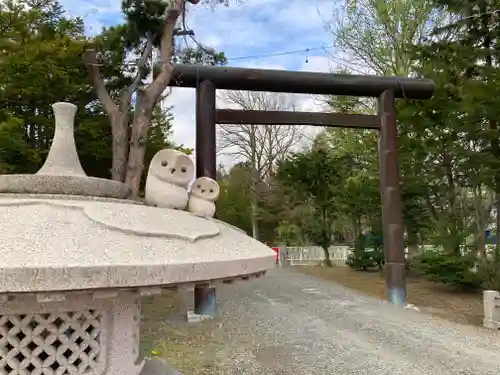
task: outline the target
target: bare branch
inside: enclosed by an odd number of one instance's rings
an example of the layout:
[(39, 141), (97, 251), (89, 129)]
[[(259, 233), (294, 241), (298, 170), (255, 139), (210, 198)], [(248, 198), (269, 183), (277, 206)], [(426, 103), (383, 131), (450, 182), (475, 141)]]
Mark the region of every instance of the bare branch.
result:
[(110, 95), (105, 85), (104, 80), (99, 70), (99, 67), (102, 66), (102, 62), (97, 58), (97, 52), (93, 49), (87, 49), (83, 55), (83, 59), (84, 63), (87, 67), (89, 75), (90, 80), (103, 107), (106, 112), (109, 116), (116, 116), (118, 111), (118, 107)]
[[(218, 152), (237, 157), (242, 161), (250, 163), (255, 170), (258, 182), (268, 181), (279, 161), (283, 159), (292, 148), (299, 143), (302, 138), (303, 127), (299, 126), (275, 125), (219, 125), (219, 137)], [(224, 91), (218, 97), (229, 104), (235, 105), (244, 110), (295, 110), (296, 104), (291, 95), (260, 92), (232, 91)]]
[(134, 92), (136, 91), (138, 87), (141, 82), (142, 75), (141, 74), (146, 66), (146, 65), (152, 54), (153, 48), (153, 36), (151, 32), (146, 33), (146, 42), (142, 51), (142, 53), (137, 63), (137, 71), (133, 81), (127, 89), (126, 93), (122, 101), (122, 107), (126, 103), (130, 103), (132, 97)]
[[(185, 10), (185, 5), (184, 0), (174, 0), (171, 5), (171, 7), (167, 9), (164, 19), (164, 29), (160, 44), (160, 71), (152, 83), (146, 91), (146, 96), (149, 102), (156, 102), (169, 83), (171, 79), (173, 71), (172, 59), (173, 53), (173, 47), (174, 29), (177, 19)], [(196, 4), (196, 0), (192, 0), (191, 3)]]

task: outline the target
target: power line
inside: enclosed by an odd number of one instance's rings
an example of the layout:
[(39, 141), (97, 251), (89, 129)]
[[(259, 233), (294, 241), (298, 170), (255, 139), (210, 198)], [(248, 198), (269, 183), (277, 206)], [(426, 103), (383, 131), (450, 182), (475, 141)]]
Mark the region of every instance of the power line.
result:
[(319, 47), (309, 48), (298, 50), (294, 50), (276, 53), (265, 54), (259, 55), (253, 55), (233, 57), (228, 57), (227, 59), (228, 61), (245, 60), (257, 59), (264, 58), (282, 56), (290, 55), (295, 54), (313, 52), (311, 51), (325, 50), (330, 49), (334, 47), (334, 45), (330, 45), (326, 46), (323, 46)]
[[(290, 55), (302, 53), (308, 53), (314, 51), (332, 49), (335, 45), (320, 46), (311, 48), (307, 48), (299, 50), (293, 50), (275, 53), (256, 55), (241, 56), (235, 57), (226, 57), (226, 61), (236, 61), (257, 59)], [(209, 52), (195, 37), (194, 33), (188, 35), (193, 42), (201, 49), (205, 52)], [(186, 12), (184, 12), (182, 16), (182, 25), (185, 30), (189, 30), (186, 17)], [(184, 38), (185, 43), (187, 44), (186, 38)]]
[[(311, 48), (307, 48), (298, 50), (293, 50), (276, 53), (265, 54), (257, 55), (252, 55), (232, 57), (226, 57), (226, 61), (234, 61), (249, 60), (265, 58), (274, 57), (284, 56), (303, 53), (308, 53), (314, 51), (323, 50), (327, 50), (331, 49), (336, 46), (332, 44), (333, 45), (320, 46)], [(460, 19), (462, 20), (479, 17), (485, 15), (494, 15), (500, 12), (500, 10), (494, 10), (496, 11), (487, 12), (475, 15), (464, 17)], [(207, 50), (195, 39), (194, 35), (189, 35), (190, 37), (197, 46), (203, 50)], [(186, 22), (185, 15), (183, 15), (183, 25), (186, 30), (187, 27)]]

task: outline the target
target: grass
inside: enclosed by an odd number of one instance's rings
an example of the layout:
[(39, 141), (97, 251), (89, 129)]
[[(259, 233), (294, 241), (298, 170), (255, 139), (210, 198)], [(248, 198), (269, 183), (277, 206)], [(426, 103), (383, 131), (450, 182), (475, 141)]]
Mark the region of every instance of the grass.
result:
[[(482, 325), (483, 313), (483, 302), (481, 294), (477, 293), (467, 293), (459, 292), (448, 286), (427, 281), (420, 278), (412, 277), (408, 277), (407, 282), (408, 302), (415, 305), (422, 311), (446, 319), (463, 324), (469, 324), (478, 326)], [(346, 266), (340, 266), (329, 268), (314, 266), (296, 267), (301, 272), (324, 279), (333, 281), (350, 288), (380, 299), (385, 299), (385, 281), (380, 272), (362, 272), (353, 270)]]
[(206, 322), (187, 325), (185, 321), (186, 304), (180, 293), (168, 292), (161, 295), (144, 298), (143, 303), (143, 316), (141, 330), (141, 350), (148, 357), (154, 351), (156, 355), (165, 359), (182, 373), (187, 375), (218, 374), (218, 366), (213, 356), (218, 346), (218, 341), (213, 335), (214, 322)]
[(192, 304), (192, 294), (188, 297), (178, 292), (166, 292), (162, 294), (144, 298), (142, 302), (141, 343), (141, 350), (143, 355), (151, 357), (153, 350), (157, 356), (162, 358), (185, 375), (228, 375), (227, 365), (230, 357), (236, 356), (241, 353), (245, 353), (256, 345), (251, 334), (252, 327), (236, 324), (237, 332), (232, 331), (230, 326), (235, 326), (235, 322), (228, 324), (220, 315), (211, 320), (189, 324), (186, 320), (186, 313), (188, 306)]

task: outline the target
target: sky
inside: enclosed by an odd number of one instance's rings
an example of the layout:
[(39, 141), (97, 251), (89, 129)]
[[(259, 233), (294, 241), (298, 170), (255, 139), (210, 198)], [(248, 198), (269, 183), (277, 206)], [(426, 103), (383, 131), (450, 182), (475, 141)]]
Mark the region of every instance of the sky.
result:
[[(325, 29), (325, 22), (332, 17), (335, 0), (245, 0), (239, 5), (233, 0), (229, 8), (221, 5), (212, 8), (202, 3), (195, 5), (188, 5), (187, 26), (195, 32), (195, 38), (201, 43), (224, 53), (228, 59), (228, 66), (271, 69), (329, 72), (333, 68), (330, 57), (335, 52), (331, 47), (332, 39)], [(122, 19), (120, 8), (120, 0), (61, 0), (62, 4), (70, 15), (84, 17), (88, 34), (98, 33), (103, 25), (108, 26), (120, 23)], [(188, 88), (173, 88), (165, 104), (174, 106), (174, 141), (188, 147), (194, 147), (195, 137), (195, 90)], [(321, 110), (318, 100), (308, 96), (298, 95), (298, 101), (302, 110)], [(265, 57), (267, 55), (307, 49), (312, 51)], [(223, 108), (228, 104), (218, 101), (217, 106)]]

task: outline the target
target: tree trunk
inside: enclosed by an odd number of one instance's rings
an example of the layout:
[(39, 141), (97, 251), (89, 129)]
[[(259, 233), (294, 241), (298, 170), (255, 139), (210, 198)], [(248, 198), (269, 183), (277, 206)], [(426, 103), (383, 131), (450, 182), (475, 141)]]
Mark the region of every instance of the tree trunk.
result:
[(495, 196), (495, 202), (496, 220), (495, 243), (495, 247), (499, 247), (500, 233), (500, 193), (496, 193)]
[(328, 267), (332, 267), (332, 263), (330, 257), (329, 251), (329, 247), (322, 246), (323, 249), (325, 258), (325, 265)]
[(489, 216), (491, 210), (487, 206), (486, 210), (483, 206), (483, 199), (482, 190), (480, 186), (473, 188), (473, 198), (476, 217), (477, 240), (476, 242), (477, 252), (480, 257), (486, 258), (486, 239), (485, 234), (487, 217)]
[(112, 161), (111, 178), (116, 181), (125, 182), (127, 160), (129, 151), (128, 146), (128, 114), (124, 114), (117, 111), (114, 114), (110, 115), (110, 119), (112, 132)]
[(420, 248), (419, 250), (419, 246), (418, 233), (415, 231), (410, 229), (408, 232), (408, 258), (410, 259), (419, 254)]
[(360, 224), (359, 226), (359, 221), (358, 217), (353, 217), (352, 220), (353, 228), (354, 240), (357, 239), (360, 234), (361, 228)]
[(255, 128), (252, 124), (251, 129), (250, 139), (251, 149), (251, 200), (252, 230), (252, 234), (253, 238), (258, 240), (259, 236), (258, 219), (258, 198), (257, 187), (259, 180), (258, 172), (256, 165), (257, 162), (256, 157), (256, 145), (255, 132)]
[(144, 99), (138, 98), (132, 128), (130, 139), (131, 139), (125, 180), (125, 184), (129, 186), (130, 190), (129, 197), (132, 199), (137, 199), (139, 195), (139, 190), (144, 164), (144, 160), (146, 148), (147, 134), (151, 119), (151, 115), (152, 111), (148, 108), (148, 102)]
[(252, 215), (252, 236), (253, 238), (258, 240), (259, 238), (259, 228), (257, 214), (257, 203), (255, 199), (253, 199), (253, 201), (251, 205)]

